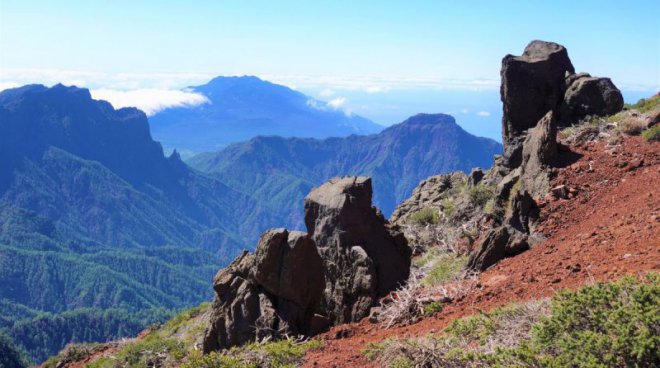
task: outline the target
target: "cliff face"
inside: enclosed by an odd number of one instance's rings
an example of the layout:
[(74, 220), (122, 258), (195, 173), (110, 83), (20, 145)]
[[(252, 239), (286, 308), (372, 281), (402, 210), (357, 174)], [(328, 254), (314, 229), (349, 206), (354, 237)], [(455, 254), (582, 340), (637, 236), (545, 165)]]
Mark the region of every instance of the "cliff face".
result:
[(245, 253), (239, 257), (228, 267), (219, 271), (214, 280), (216, 295), (213, 303), (211, 321), (205, 333), (203, 348), (207, 352), (271, 338), (300, 335), (312, 336), (335, 324), (357, 321), (367, 316), (378, 299), (405, 282), (409, 274), (411, 256), (406, 240), (396, 227), (390, 226), (377, 209), (371, 206), (372, 187), (370, 179), (365, 177), (347, 177), (340, 179), (334, 179), (313, 190), (305, 199), (305, 222), (309, 233), (291, 232), (284, 229), (270, 230), (264, 233), (253, 254)]

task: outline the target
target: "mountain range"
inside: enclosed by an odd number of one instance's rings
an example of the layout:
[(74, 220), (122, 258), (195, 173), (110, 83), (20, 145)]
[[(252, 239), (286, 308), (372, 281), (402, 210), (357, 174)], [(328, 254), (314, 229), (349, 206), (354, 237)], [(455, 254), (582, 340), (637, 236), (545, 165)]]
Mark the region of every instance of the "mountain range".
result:
[(304, 225), (302, 217), (303, 211), (301, 200), (312, 188), (335, 176), (352, 175), (366, 175), (373, 178), (375, 205), (388, 217), (397, 204), (409, 196), (420, 180), (441, 172), (463, 171), (468, 172), (475, 167), (487, 167), (492, 164), (493, 155), (501, 153), (501, 145), (493, 140), (473, 136), (457, 125), (453, 117), (443, 114), (418, 114), (377, 134), (363, 136), (353, 135), (343, 138), (330, 138), (322, 140), (307, 138), (286, 138), (274, 136), (260, 136), (245, 142), (234, 144), (218, 152), (197, 155), (186, 162), (191, 166), (216, 178), (233, 188), (249, 193), (261, 203), (270, 203), (270, 211), (287, 222), (280, 225), (301, 229)]
[(493, 155), (501, 151), (500, 144), (466, 134), (449, 115), (419, 115), (377, 134), (324, 139), (260, 136), (190, 160), (194, 168), (183, 162), (177, 151), (166, 157), (161, 144), (153, 140), (146, 114), (135, 108), (114, 109), (108, 102), (92, 99), (87, 89), (57, 85), (50, 88), (39, 85), (30, 85), (0, 92), (0, 285), (0, 330), (10, 337), (36, 361), (40, 361), (72, 341), (100, 341), (134, 334), (146, 326), (167, 317), (172, 311), (208, 300), (212, 292), (208, 283), (216, 270), (244, 248), (253, 248), (260, 233), (270, 227), (300, 227), (303, 195), (329, 177), (356, 174), (373, 175), (376, 202), (387, 215), (397, 202), (409, 195), (417, 181), (429, 175), (450, 170), (468, 170), (473, 166), (489, 166)]
[(206, 84), (188, 88), (187, 91), (199, 94), (205, 97), (207, 102), (196, 106), (188, 106), (165, 109), (150, 117), (153, 136), (167, 148), (176, 149), (186, 154), (218, 150), (229, 144), (250, 139), (258, 135), (276, 135), (286, 137), (310, 137), (319, 138), (347, 136), (353, 134), (367, 134), (379, 132), (383, 127), (365, 118), (346, 112), (331, 104), (317, 100), (284, 86), (265, 81), (253, 76), (241, 77), (216, 77)]

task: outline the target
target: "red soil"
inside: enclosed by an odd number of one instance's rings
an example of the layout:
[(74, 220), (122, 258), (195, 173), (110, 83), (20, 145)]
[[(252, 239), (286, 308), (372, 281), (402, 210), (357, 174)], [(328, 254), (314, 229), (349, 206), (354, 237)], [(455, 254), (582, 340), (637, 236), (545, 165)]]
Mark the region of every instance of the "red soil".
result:
[(648, 143), (637, 137), (625, 139), (620, 147), (608, 150), (604, 142), (594, 142), (572, 148), (574, 152), (582, 156), (572, 164), (558, 170), (552, 185), (564, 185), (578, 191), (570, 198), (541, 204), (541, 219), (537, 229), (547, 236), (546, 240), (520, 255), (503, 260), (479, 276), (481, 288), (447, 306), (436, 315), (411, 326), (386, 329), (367, 321), (336, 327), (321, 337), (326, 341), (323, 348), (309, 353), (305, 358), (304, 367), (335, 367), (374, 366), (361, 355), (361, 351), (371, 342), (378, 342), (391, 337), (414, 337), (440, 331), (453, 320), (482, 310), (487, 311), (510, 303), (531, 300), (550, 296), (560, 289), (573, 289), (597, 281), (611, 281), (627, 274), (642, 275), (652, 270), (660, 271), (660, 155), (660, 143)]

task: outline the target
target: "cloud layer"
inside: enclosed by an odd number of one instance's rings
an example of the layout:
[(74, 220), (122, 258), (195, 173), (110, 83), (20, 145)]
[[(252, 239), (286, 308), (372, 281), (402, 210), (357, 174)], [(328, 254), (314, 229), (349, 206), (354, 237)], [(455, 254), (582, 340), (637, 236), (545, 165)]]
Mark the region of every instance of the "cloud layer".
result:
[(136, 107), (142, 110), (149, 116), (168, 108), (177, 107), (192, 107), (211, 102), (206, 97), (200, 94), (182, 90), (154, 89), (140, 89), (128, 91), (115, 90), (111, 89), (94, 89), (89, 91), (93, 98), (109, 101), (115, 108), (128, 107)]

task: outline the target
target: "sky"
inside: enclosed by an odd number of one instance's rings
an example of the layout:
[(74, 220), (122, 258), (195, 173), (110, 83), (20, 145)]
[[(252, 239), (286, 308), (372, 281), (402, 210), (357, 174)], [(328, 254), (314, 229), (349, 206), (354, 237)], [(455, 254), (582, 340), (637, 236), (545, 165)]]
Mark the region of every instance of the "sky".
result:
[(201, 103), (198, 97), (180, 89), (201, 84), (218, 75), (253, 75), (282, 84), (387, 126), (418, 112), (443, 112), (452, 114), (471, 133), (498, 138), (500, 134), (499, 70), (504, 54), (520, 54), (528, 42), (536, 38), (565, 44), (576, 70), (612, 78), (629, 102), (660, 91), (660, 1), (512, 1), (342, 1), (206, 1), (146, 0), (80, 1), (0, 0), (0, 89), (31, 83), (76, 85), (91, 88), (94, 97), (109, 99), (115, 105), (134, 103), (152, 113), (169, 106)]

